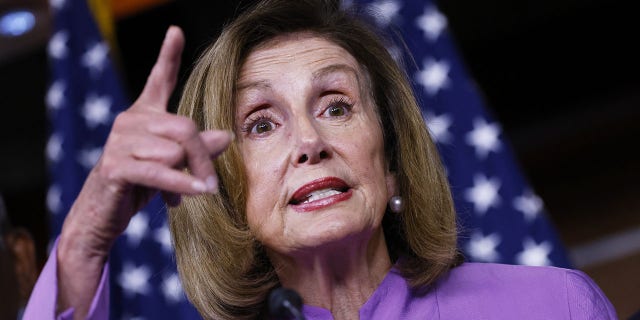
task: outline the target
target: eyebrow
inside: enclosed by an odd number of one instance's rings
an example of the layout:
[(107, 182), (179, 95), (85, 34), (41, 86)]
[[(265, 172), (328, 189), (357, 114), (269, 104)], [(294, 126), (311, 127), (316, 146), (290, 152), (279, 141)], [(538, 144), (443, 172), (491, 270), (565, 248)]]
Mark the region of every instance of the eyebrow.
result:
[(257, 80), (259, 81), (255, 81), (246, 83), (240, 83), (236, 88), (237, 91), (240, 91), (251, 88), (271, 89), (271, 86), (269, 82), (265, 80)]
[(327, 66), (313, 72), (312, 76), (312, 80), (316, 81), (317, 80), (332, 73), (339, 72), (350, 73), (354, 75), (358, 84), (360, 83), (360, 78), (359, 80), (358, 72), (352, 67), (348, 65), (344, 64), (333, 64), (328, 66)]

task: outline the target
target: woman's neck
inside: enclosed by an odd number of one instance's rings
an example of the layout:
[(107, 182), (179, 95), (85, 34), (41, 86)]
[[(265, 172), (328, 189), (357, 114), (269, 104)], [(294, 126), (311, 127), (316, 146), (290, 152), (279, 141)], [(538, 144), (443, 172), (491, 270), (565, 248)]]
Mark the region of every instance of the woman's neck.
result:
[(282, 255), (271, 253), (270, 256), (283, 286), (296, 290), (302, 297), (305, 304), (321, 307), (330, 310), (336, 320), (341, 319), (358, 319), (358, 313), (360, 308), (377, 288), (391, 268), (391, 264), (383, 234), (381, 230), (365, 240), (345, 239), (337, 244), (330, 244), (311, 250), (305, 250), (305, 254)]

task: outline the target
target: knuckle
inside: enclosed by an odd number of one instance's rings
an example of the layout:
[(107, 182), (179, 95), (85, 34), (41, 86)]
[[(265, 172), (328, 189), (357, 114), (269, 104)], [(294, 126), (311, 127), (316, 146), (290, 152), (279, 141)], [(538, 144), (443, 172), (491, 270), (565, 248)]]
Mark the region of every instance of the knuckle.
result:
[(140, 117), (136, 112), (130, 110), (126, 110), (128, 111), (121, 112), (115, 117), (112, 128), (112, 132), (124, 132), (129, 131), (133, 128), (139, 127), (142, 121)]
[(176, 144), (169, 144), (165, 149), (167, 156), (170, 165), (176, 165), (184, 162), (184, 159), (186, 155), (184, 149), (180, 146)]
[(160, 171), (156, 168), (152, 166), (143, 166), (139, 171), (142, 178), (145, 180), (153, 182), (153, 181), (157, 181), (160, 175), (161, 175)]
[(111, 182), (115, 181), (119, 181), (121, 175), (119, 171), (120, 166), (118, 165), (116, 160), (112, 156), (105, 155), (95, 167), (97, 175), (103, 179), (103, 180)]
[(190, 139), (195, 135), (199, 132), (198, 131), (195, 123), (191, 120), (187, 118), (183, 117), (179, 117), (176, 119), (177, 123), (176, 130), (182, 141)]
[(120, 131), (127, 124), (128, 120), (128, 114), (125, 112), (121, 112), (115, 117), (112, 128), (112, 131)]

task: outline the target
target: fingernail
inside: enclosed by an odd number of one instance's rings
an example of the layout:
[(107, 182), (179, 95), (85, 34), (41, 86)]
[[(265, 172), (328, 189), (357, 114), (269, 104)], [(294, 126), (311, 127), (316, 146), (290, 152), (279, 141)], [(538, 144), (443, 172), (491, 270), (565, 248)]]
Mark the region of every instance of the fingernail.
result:
[(218, 180), (216, 176), (210, 176), (206, 178), (206, 181), (207, 191), (215, 194), (216, 193), (218, 192)]
[(194, 191), (202, 193), (208, 191), (207, 185), (203, 182), (198, 180), (193, 182), (192, 183), (192, 187)]

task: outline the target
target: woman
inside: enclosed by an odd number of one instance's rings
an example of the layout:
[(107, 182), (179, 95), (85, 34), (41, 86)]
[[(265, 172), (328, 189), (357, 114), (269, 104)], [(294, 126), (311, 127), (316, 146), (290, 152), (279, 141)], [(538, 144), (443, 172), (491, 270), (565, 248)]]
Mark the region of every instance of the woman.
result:
[(131, 216), (159, 189), (169, 205), (174, 206), (169, 215), (179, 269), (186, 293), (205, 319), (267, 318), (265, 300), (270, 291), (279, 286), (294, 288), (304, 299), (303, 313), (310, 319), (405, 318), (547, 318), (615, 317), (612, 307), (592, 281), (579, 272), (561, 269), (472, 264), (457, 265), (455, 215), (446, 179), (406, 78), (372, 30), (326, 1), (292, 1), (276, 0), (263, 2), (231, 24), (199, 60), (185, 88), (177, 116), (165, 113), (166, 103), (174, 85), (183, 38), (177, 28), (170, 29), (142, 95), (129, 110), (118, 116), (100, 161), (91, 172), (63, 227), (51, 268), (58, 279), (58, 310), (76, 318), (99, 317), (105, 308), (104, 267), (112, 242), (125, 228)]

